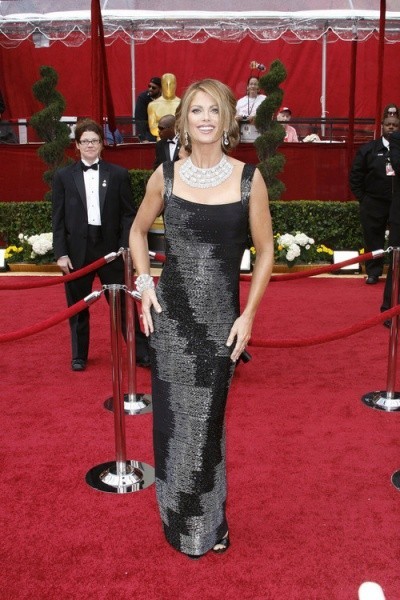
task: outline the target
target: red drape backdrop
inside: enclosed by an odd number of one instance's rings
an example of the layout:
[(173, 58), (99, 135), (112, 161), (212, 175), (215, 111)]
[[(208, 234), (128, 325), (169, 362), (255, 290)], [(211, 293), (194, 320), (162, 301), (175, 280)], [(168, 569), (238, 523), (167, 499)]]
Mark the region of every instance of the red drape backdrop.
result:
[[(347, 169), (347, 159), (348, 153), (347, 144), (336, 143), (334, 144), (283, 144), (279, 150), (287, 157), (284, 171), (280, 177), (286, 186), (286, 190), (281, 200), (348, 200)], [(0, 144), (0, 202), (15, 201), (41, 201), (47, 188), (42, 179), (42, 175), (46, 167), (37, 154), (37, 145), (10, 145)], [(155, 153), (154, 144), (125, 144), (117, 147), (106, 147), (102, 153), (105, 159), (130, 169), (152, 169)], [(242, 161), (257, 164), (258, 161), (253, 144), (241, 144), (232, 154)], [(75, 157), (74, 147), (71, 143), (70, 156)]]
[[(188, 42), (175, 42), (167, 43), (154, 39), (144, 44), (136, 44), (134, 48), (135, 74), (134, 95), (147, 88), (148, 78), (171, 71), (176, 74), (178, 83), (177, 94), (181, 95), (185, 86), (193, 80), (205, 76), (217, 77), (230, 85), (238, 97), (244, 95), (251, 59), (263, 62), (267, 67), (276, 58), (282, 60), (288, 70), (288, 77), (283, 86), (285, 93), (285, 104), (292, 108), (293, 116), (306, 117), (320, 116), (322, 46), (320, 42), (310, 41), (292, 45), (281, 40), (269, 43), (260, 43), (247, 38), (239, 43), (209, 40), (203, 44), (192, 44)], [(32, 41), (25, 41), (18, 48), (8, 49), (0, 48), (0, 83), (8, 108), (4, 114), (5, 118), (26, 118), (41, 108), (32, 95), (31, 86), (39, 77), (39, 66), (52, 65), (60, 75), (58, 89), (64, 94), (67, 103), (65, 115), (70, 116), (91, 115), (91, 72), (90, 41), (79, 47), (67, 47), (58, 42), (47, 48), (34, 48)], [(326, 103), (328, 117), (348, 117), (348, 92), (350, 84), (351, 43), (338, 41), (327, 45), (327, 80)], [(378, 69), (378, 40), (372, 37), (369, 41), (359, 43), (357, 55), (357, 74), (355, 108), (355, 117), (375, 117), (376, 85)], [(132, 115), (131, 47), (119, 39), (106, 49), (111, 84), (116, 115)], [(400, 102), (400, 79), (392, 75), (397, 72), (398, 44), (386, 44), (382, 86), (382, 103)]]

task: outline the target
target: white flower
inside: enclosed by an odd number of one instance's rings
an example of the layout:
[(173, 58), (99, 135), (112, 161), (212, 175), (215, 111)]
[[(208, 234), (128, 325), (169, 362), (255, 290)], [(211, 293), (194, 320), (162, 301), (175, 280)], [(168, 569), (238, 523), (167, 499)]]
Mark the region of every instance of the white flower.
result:
[(293, 243), (292, 243), (288, 249), (286, 255), (286, 260), (291, 261), (292, 261), (299, 256), (300, 256), (301, 252), (300, 248), (297, 244)]
[(43, 256), (52, 250), (53, 246), (53, 235), (50, 231), (50, 233), (45, 233), (28, 237), (27, 241), (32, 247), (32, 259), (37, 255)]
[(284, 259), (289, 263), (295, 264), (299, 260), (306, 262), (310, 260), (313, 252), (314, 239), (304, 233), (299, 231), (296, 231), (292, 233), (284, 233), (286, 234), (276, 236), (276, 248), (278, 259)]
[(22, 241), (24, 239), (24, 235), (21, 233), (18, 235), (18, 239)]
[(285, 234), (279, 237), (278, 237), (277, 241), (278, 245), (285, 247), (285, 248), (289, 248), (290, 246), (294, 241), (294, 236), (290, 234)]
[(305, 234), (297, 231), (294, 237), (294, 241), (299, 245), (304, 247), (308, 244), (314, 244), (314, 239), (310, 238)]

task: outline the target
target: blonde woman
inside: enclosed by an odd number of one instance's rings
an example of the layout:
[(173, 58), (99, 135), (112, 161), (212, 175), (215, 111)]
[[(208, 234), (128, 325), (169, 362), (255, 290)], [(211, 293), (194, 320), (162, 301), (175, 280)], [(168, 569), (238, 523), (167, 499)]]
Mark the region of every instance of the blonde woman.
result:
[[(142, 318), (144, 329), (150, 340), (152, 369), (152, 390), (154, 421), (154, 445), (157, 497), (166, 538), (174, 548), (195, 559), (210, 551), (224, 553), (230, 545), (225, 507), (226, 494), (224, 414), (227, 396), (235, 365), (250, 338), (256, 310), (270, 277), (273, 261), (273, 240), (266, 187), (260, 172), (254, 167), (228, 157), (228, 151), (237, 144), (239, 136), (235, 98), (228, 87), (212, 78), (191, 84), (184, 95), (176, 116), (176, 127), (187, 156), (179, 161), (164, 163), (151, 175), (146, 193), (130, 232), (130, 246), (137, 275), (136, 286), (142, 297)], [(164, 214), (166, 245), (166, 262), (156, 289), (150, 273), (147, 234), (156, 216)], [(249, 225), (257, 256), (248, 299), (242, 313), (239, 304), (239, 280), (241, 259), (246, 246)]]

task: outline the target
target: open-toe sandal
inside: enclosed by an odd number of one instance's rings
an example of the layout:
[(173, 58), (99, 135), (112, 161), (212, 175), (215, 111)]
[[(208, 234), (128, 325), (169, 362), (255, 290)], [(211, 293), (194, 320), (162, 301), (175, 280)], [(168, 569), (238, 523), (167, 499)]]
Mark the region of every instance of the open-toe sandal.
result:
[(213, 548), (212, 547), (213, 552), (218, 553), (220, 554), (225, 552), (229, 548), (230, 544), (229, 534), (226, 534), (222, 539), (215, 544)]

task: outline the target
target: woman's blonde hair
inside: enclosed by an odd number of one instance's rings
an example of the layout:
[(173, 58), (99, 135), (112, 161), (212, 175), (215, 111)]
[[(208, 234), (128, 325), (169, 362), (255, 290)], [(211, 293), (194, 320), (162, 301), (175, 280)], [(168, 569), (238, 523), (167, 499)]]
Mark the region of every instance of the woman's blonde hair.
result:
[[(218, 133), (221, 137), (221, 145), (223, 152), (227, 153), (238, 144), (240, 136), (238, 123), (235, 118), (236, 112), (236, 100), (232, 92), (228, 86), (217, 80), (213, 79), (203, 79), (192, 84), (187, 88), (177, 109), (176, 114), (176, 130), (179, 135), (181, 144), (190, 155), (192, 150), (191, 141), (188, 135), (188, 117), (191, 104), (196, 93), (200, 91), (209, 94), (215, 101), (218, 107), (220, 117), (220, 129)], [(226, 144), (223, 138), (225, 138)]]

